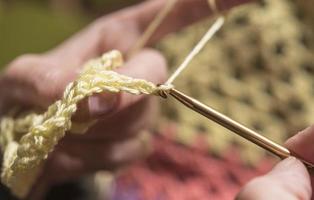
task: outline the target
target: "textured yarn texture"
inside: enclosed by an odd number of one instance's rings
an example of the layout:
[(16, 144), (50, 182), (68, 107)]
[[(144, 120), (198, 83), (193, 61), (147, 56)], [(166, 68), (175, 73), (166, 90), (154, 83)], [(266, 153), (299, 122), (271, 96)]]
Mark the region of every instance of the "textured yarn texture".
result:
[[(44, 114), (30, 114), (24, 117), (15, 119), (8, 117), (3, 118), (1, 122), (0, 144), (4, 154), (4, 160), (1, 178), (3, 183), (9, 187), (16, 196), (25, 197), (34, 183), (40, 172), (43, 162), (61, 138), (65, 135), (66, 131), (70, 131), (72, 126), (71, 118), (76, 111), (78, 102), (91, 95), (105, 91), (116, 93), (121, 91), (137, 95), (142, 94), (154, 94), (160, 89), (152, 83), (144, 80), (134, 79), (117, 73), (111, 70), (117, 67), (121, 66), (123, 62), (121, 54), (117, 51), (112, 51), (105, 54), (100, 58), (88, 62), (83, 71), (78, 78), (67, 86), (63, 95), (62, 99), (52, 104)], [(85, 130), (88, 123), (84, 124), (82, 132)]]
[[(283, 143), (286, 139), (314, 122), (314, 62), (313, 3), (309, 1), (263, 0), (231, 10), (221, 31), (208, 43), (206, 47), (174, 83), (176, 88), (214, 108), (230, 117), (279, 143)], [(167, 116), (166, 121), (174, 121), (179, 123), (176, 141), (189, 146), (193, 145), (199, 132), (211, 146), (208, 151), (217, 155), (222, 153), (234, 144), (238, 145), (244, 162), (253, 165), (265, 156), (265, 151), (246, 141), (216, 124), (212, 123), (178, 104), (170, 99), (163, 107)], [(159, 46), (170, 62), (170, 66), (176, 66), (181, 63), (189, 51), (204, 33), (210, 21), (205, 21), (167, 38)]]

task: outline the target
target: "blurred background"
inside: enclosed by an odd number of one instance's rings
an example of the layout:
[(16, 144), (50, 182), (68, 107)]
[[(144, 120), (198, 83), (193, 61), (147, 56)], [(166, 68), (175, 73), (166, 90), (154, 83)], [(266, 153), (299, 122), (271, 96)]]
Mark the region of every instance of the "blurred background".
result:
[[(314, 122), (314, 5), (311, 1), (271, 0), (257, 0), (255, 4), (242, 6), (231, 11), (224, 27), (177, 81), (176, 86), (188, 94), (200, 100), (251, 128), (278, 142), (282, 143), (293, 134)], [(180, 199), (200, 199), (198, 195), (203, 195), (204, 199), (232, 199), (241, 186), (251, 178), (266, 171), (272, 166), (274, 159), (257, 147), (248, 143), (213, 123), (169, 100), (162, 104), (164, 113), (161, 118), (153, 155), (120, 173), (115, 182), (115, 199), (123, 199), (131, 193), (145, 197), (133, 199), (158, 199), (158, 194), (162, 193), (167, 200)], [(135, 3), (140, 0), (0, 0), (0, 67), (2, 68), (16, 57), (25, 53), (40, 53), (52, 48), (96, 18), (104, 14)], [(210, 25), (212, 21), (208, 19), (175, 34), (170, 35), (157, 44), (168, 60), (170, 68), (180, 63)], [(84, 180), (84, 184), (70, 183), (54, 188), (47, 199), (60, 199), (60, 192), (64, 199), (87, 199), (86, 187), (94, 193), (108, 193), (108, 174), (103, 175), (95, 176), (98, 181), (95, 187), (97, 191), (85, 186), (96, 184)], [(12, 199), (4, 191), (0, 195), (0, 199)]]
[(2, 68), (16, 56), (26, 53), (37, 53), (45, 51), (53, 47), (94, 19), (99, 16), (122, 7), (133, 4), (138, 0), (82, 0), (0, 0), (0, 66)]

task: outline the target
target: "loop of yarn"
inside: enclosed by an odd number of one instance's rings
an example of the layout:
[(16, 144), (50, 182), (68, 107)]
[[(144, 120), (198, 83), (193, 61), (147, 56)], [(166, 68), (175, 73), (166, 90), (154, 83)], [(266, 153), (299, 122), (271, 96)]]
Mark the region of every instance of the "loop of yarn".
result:
[[(10, 188), (15, 195), (21, 198), (25, 197), (28, 193), (41, 172), (44, 161), (53, 150), (58, 141), (63, 138), (66, 132), (71, 130), (73, 124), (71, 118), (77, 109), (77, 105), (81, 100), (94, 94), (106, 91), (116, 93), (121, 92), (125, 92), (136, 95), (145, 94), (149, 94), (160, 95), (162, 92), (166, 94), (172, 86), (164, 85), (158, 87), (154, 84), (145, 80), (128, 77), (117, 73), (112, 70), (122, 65), (123, 61), (121, 53), (114, 50), (97, 59), (92, 60), (87, 63), (83, 71), (78, 78), (67, 86), (61, 100), (59, 100), (52, 104), (44, 114), (37, 114), (33, 113), (26, 116), (17, 118), (9, 117), (2, 118), (0, 124), (0, 144), (1, 148), (4, 153), (1, 179), (4, 184)], [(80, 126), (81, 132), (87, 131), (89, 122)]]
[(171, 89), (175, 87), (171, 84), (159, 84), (158, 86), (157, 84), (156, 94), (164, 98), (167, 98), (169, 94)]

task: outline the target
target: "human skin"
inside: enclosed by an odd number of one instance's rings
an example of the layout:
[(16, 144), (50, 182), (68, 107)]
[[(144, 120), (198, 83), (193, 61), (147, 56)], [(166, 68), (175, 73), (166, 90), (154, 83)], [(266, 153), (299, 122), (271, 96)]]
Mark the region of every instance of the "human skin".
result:
[[(247, 184), (241, 191), (238, 195), (237, 200), (255, 200), (274, 199), (297, 200), (304, 200), (313, 199), (312, 194), (313, 180), (313, 176), (310, 176), (307, 169), (305, 167), (300, 161), (295, 158), (291, 157), (284, 160), (280, 162), (274, 167), (272, 171), (265, 175), (254, 179)], [(314, 164), (314, 125), (313, 125), (300, 132), (294, 136), (286, 141), (285, 145), (292, 151), (303, 159), (308, 161)]]
[[(3, 113), (12, 106), (16, 104), (21, 105), (26, 108), (44, 109), (56, 100), (60, 98), (66, 85), (77, 77), (82, 65), (88, 60), (112, 49), (117, 49), (126, 54), (132, 48), (147, 26), (167, 0), (152, 0), (135, 6), (123, 9), (117, 12), (102, 17), (54, 49), (39, 55), (23, 55), (9, 64), (0, 81), (0, 111)], [(148, 133), (156, 112), (156, 99), (143, 96), (134, 96), (123, 93), (115, 95), (105, 93), (88, 98), (79, 104), (79, 111), (73, 119), (78, 122), (95, 119), (99, 121), (84, 135), (74, 135), (68, 134), (60, 143), (46, 162), (45, 170), (30, 194), (29, 199), (41, 199), (47, 189), (55, 184), (72, 179), (103, 169), (111, 170), (143, 157), (148, 153)], [(211, 14), (210, 10), (205, 0), (179, 0), (179, 2), (149, 41), (147, 45), (152, 45), (168, 33), (176, 31)], [(163, 56), (155, 50), (145, 48), (126, 61), (125, 65), (116, 71), (135, 78), (142, 78), (155, 83), (162, 83), (166, 77), (166, 62)], [(228, 9), (239, 4), (248, 2), (248, 0), (224, 0), (219, 3), (219, 9)], [(302, 164), (294, 161), (295, 168), (291, 167), (294, 172), (308, 177)], [(246, 197), (247, 192), (242, 192), (239, 198)], [(251, 191), (250, 188), (243, 191)]]

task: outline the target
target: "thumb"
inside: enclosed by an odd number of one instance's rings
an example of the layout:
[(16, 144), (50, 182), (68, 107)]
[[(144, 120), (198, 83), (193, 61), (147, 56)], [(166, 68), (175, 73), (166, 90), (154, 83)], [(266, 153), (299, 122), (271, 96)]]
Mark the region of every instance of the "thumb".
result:
[(300, 161), (293, 157), (291, 157), (282, 161), (278, 164), (267, 174), (263, 176), (254, 179), (247, 184), (238, 195), (237, 200), (253, 200), (279, 199), (292, 200), (303, 199), (301, 200), (311, 199), (312, 190), (311, 187), (310, 178), (306, 168)]

